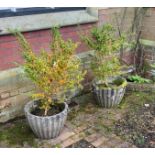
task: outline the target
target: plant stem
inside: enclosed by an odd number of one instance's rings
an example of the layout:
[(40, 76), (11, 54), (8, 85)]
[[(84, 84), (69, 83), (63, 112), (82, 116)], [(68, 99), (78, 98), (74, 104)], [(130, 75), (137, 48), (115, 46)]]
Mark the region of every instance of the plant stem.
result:
[(104, 83), (107, 88), (108, 86), (108, 80), (106, 78)]
[(47, 116), (48, 108), (46, 107), (44, 112), (44, 116)]

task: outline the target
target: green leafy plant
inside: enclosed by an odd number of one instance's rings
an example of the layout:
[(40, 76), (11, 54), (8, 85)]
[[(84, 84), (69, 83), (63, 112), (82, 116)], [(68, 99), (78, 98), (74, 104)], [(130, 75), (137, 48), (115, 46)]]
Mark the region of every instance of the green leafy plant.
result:
[(152, 69), (155, 69), (155, 64), (151, 64), (150, 67), (152, 67)]
[(85, 42), (90, 48), (95, 50), (94, 53), (91, 66), (93, 72), (97, 80), (101, 80), (106, 85), (104, 86), (108, 86), (108, 78), (111, 77), (116, 76), (121, 74), (121, 65), (117, 54), (118, 50), (122, 47), (125, 41), (125, 36), (123, 35), (120, 37), (116, 37), (115, 34), (115, 29), (109, 24), (105, 24), (103, 27), (99, 28), (93, 28), (89, 36), (82, 36), (82, 38)]
[(144, 78), (138, 75), (130, 75), (132, 76), (128, 76), (127, 79), (128, 81), (141, 84), (146, 83), (151, 83), (152, 81), (152, 80)]
[(24, 72), (26, 73), (27, 77), (31, 79), (34, 83), (39, 91), (32, 95), (33, 99), (38, 99), (42, 102), (40, 108), (44, 110), (44, 115), (47, 115), (49, 109), (51, 109), (53, 105), (54, 106), (60, 103), (63, 103), (66, 99), (66, 92), (69, 90), (73, 90), (76, 88), (80, 88), (82, 87), (80, 82), (83, 80), (86, 72), (81, 69), (81, 64), (79, 58), (75, 56), (76, 49), (78, 45), (77, 43), (74, 43), (70, 40), (64, 41), (58, 29), (59, 28), (53, 28), (52, 31), (52, 41), (50, 45), (50, 52), (45, 51), (43, 48), (38, 56), (34, 53), (34, 52), (30, 45), (23, 35), (19, 32), (14, 32), (18, 40), (21, 47), (22, 54), (25, 61), (23, 65)]

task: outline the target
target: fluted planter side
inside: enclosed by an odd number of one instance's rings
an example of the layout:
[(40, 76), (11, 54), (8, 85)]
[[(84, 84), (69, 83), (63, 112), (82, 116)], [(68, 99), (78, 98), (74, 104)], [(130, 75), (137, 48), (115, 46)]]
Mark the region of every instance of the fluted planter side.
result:
[(114, 106), (119, 104), (121, 101), (124, 95), (126, 88), (126, 81), (127, 80), (123, 79), (123, 83), (120, 86), (116, 87), (109, 88), (103, 87), (105, 88), (99, 88), (97, 84), (95, 83), (93, 83), (93, 92), (97, 100), (98, 104), (102, 107), (106, 108), (110, 108)]
[(68, 109), (68, 105), (65, 103), (64, 102), (65, 107), (63, 111), (55, 115), (51, 116), (46, 116), (44, 117), (38, 116), (31, 114), (31, 110), (38, 106), (36, 101), (30, 101), (30, 102), (26, 104), (24, 109), (25, 115), (30, 126), (35, 135), (39, 138), (44, 139), (49, 139), (56, 138), (60, 133), (64, 126), (65, 122), (67, 118)]

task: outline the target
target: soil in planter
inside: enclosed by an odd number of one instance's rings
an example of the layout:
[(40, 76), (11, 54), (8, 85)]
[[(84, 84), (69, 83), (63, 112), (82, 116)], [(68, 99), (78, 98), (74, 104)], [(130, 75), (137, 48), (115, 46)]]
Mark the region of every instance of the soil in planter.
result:
[[(52, 116), (58, 114), (63, 111), (65, 107), (64, 104), (59, 104), (56, 106), (52, 106), (51, 109), (49, 109), (46, 116)], [(44, 111), (44, 110), (39, 108), (39, 106), (37, 107), (31, 111), (32, 114), (38, 116), (44, 116), (45, 118)]]
[(107, 86), (104, 84), (100, 84), (97, 86), (101, 89), (106, 87), (109, 88), (107, 87), (112, 88), (117, 87), (121, 85), (124, 81), (124, 80), (117, 78), (119, 79), (117, 79), (113, 81), (108, 83), (108, 86)]

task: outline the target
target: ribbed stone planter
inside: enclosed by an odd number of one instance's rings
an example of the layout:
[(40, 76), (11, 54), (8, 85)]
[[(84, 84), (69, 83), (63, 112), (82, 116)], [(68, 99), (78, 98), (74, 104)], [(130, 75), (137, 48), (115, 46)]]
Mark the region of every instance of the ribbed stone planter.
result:
[(110, 108), (114, 106), (119, 104), (121, 101), (124, 95), (126, 88), (127, 83), (125, 79), (123, 77), (122, 80), (123, 81), (121, 85), (113, 87), (106, 88), (108, 87), (101, 88), (100, 89), (99, 84), (94, 82), (93, 85), (93, 91), (98, 103), (101, 107), (108, 108)]
[(58, 114), (51, 116), (46, 116), (44, 117), (38, 116), (31, 114), (32, 109), (36, 108), (37, 106), (37, 102), (35, 101), (30, 101), (30, 102), (26, 104), (24, 109), (25, 115), (32, 130), (37, 137), (43, 139), (50, 139), (55, 138), (59, 135), (63, 128), (66, 120), (67, 118), (68, 108), (68, 106), (65, 102), (64, 105), (64, 110)]

